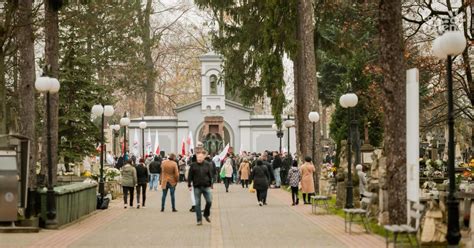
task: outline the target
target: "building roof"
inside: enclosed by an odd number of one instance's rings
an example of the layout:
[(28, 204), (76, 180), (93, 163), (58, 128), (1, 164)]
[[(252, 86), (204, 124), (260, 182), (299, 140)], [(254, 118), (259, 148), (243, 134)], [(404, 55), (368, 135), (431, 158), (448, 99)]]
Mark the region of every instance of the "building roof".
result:
[[(226, 99), (225, 101), (226, 105), (232, 107), (248, 112), (253, 112), (254, 109), (243, 105), (240, 103)], [(175, 111), (178, 113), (189, 109), (197, 106), (201, 106), (201, 100), (188, 104), (175, 108)]]

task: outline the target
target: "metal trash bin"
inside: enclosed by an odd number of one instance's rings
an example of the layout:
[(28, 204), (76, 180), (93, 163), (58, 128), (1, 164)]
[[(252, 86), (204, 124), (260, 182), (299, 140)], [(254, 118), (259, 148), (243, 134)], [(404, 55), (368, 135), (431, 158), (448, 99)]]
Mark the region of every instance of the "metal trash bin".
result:
[(0, 222), (16, 221), (17, 220), (19, 185), (19, 178), (17, 166), (17, 155), (15, 151), (0, 151)]

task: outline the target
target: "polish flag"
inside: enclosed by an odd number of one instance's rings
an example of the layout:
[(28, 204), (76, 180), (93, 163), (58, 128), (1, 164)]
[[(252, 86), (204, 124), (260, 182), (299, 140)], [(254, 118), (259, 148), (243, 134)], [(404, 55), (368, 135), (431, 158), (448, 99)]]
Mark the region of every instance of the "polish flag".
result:
[(192, 136), (192, 132), (190, 131), (187, 139), (186, 142), (188, 146), (188, 151), (191, 153), (193, 153), (194, 149), (194, 144)]
[(155, 154), (158, 155), (160, 154), (160, 147), (159, 142), (158, 131), (156, 130), (155, 136), (154, 151)]
[(223, 150), (219, 155), (219, 157), (221, 161), (225, 160), (225, 159), (227, 156), (228, 151), (229, 151), (230, 146), (228, 143)]

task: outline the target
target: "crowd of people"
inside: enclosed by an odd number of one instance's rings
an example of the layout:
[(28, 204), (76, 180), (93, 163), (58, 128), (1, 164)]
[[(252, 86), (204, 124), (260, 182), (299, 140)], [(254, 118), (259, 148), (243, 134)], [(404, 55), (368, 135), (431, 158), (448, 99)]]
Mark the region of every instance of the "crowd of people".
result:
[[(176, 155), (171, 153), (166, 156), (149, 154), (143, 158), (138, 158), (132, 154), (129, 158), (127, 153), (115, 161), (115, 167), (121, 170), (123, 192), (124, 208), (132, 208), (134, 204), (134, 195), (136, 191), (136, 208), (146, 208), (146, 187), (151, 191), (158, 191), (158, 184), (162, 190), (161, 211), (165, 211), (166, 200), (169, 190), (171, 201), (171, 212), (177, 212), (175, 198), (175, 189), (179, 182), (186, 182), (190, 192), (191, 212), (196, 212), (197, 225), (202, 225), (203, 216), (207, 222), (211, 222), (210, 217), (210, 211), (212, 204), (212, 191), (214, 183), (224, 183), (226, 193), (230, 193), (230, 184), (239, 185), (243, 188), (247, 188), (251, 191), (255, 190), (258, 206), (267, 205), (267, 193), (269, 188), (280, 188), (282, 184), (291, 186), (292, 206), (299, 204), (299, 191), (301, 190), (304, 204), (309, 204), (311, 195), (314, 194), (314, 183), (313, 176), (315, 168), (310, 157), (305, 157), (300, 166), (297, 159), (288, 154), (284, 154), (274, 151), (266, 151), (262, 153), (250, 153), (244, 152), (238, 155), (229, 152), (223, 157), (216, 154), (208, 154), (203, 147), (198, 145), (188, 156)], [(201, 208), (201, 197), (205, 199), (204, 212)]]

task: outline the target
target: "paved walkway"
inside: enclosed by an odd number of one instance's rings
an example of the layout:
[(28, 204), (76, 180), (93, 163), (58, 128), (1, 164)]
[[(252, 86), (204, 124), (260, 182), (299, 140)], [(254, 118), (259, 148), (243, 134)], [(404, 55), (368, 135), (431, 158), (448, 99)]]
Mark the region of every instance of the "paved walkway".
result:
[(164, 212), (160, 213), (161, 192), (148, 191), (147, 209), (123, 209), (123, 203), (117, 200), (113, 202), (108, 210), (97, 211), (91, 216), (60, 230), (43, 230), (36, 234), (0, 234), (0, 247), (160, 247), (365, 247), (384, 247), (384, 240), (378, 236), (364, 234), (361, 228), (353, 228), (353, 235), (344, 233), (344, 223), (342, 219), (336, 216), (328, 215), (312, 215), (310, 206), (300, 205), (296, 207), (290, 207), (291, 195), (283, 190), (273, 189), (269, 190), (268, 206), (258, 207), (255, 195), (238, 185), (231, 185), (230, 192), (226, 193), (222, 184), (215, 185), (213, 204), (211, 212), (211, 224), (204, 221), (204, 226), (196, 226), (195, 214), (188, 211), (190, 205), (189, 192), (185, 184), (179, 184), (177, 191), (177, 213), (171, 212), (169, 198)]

